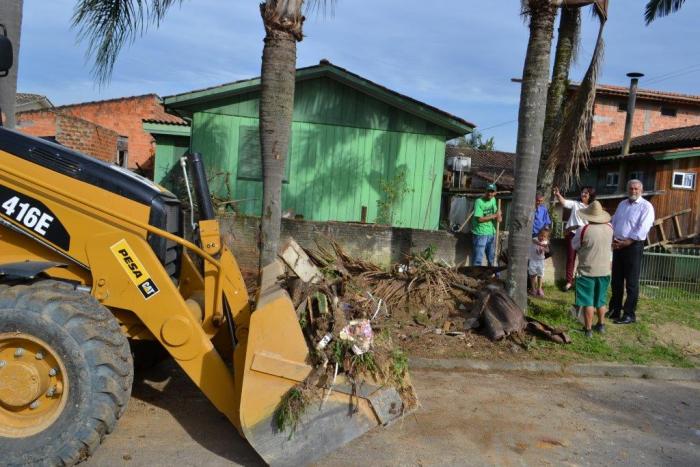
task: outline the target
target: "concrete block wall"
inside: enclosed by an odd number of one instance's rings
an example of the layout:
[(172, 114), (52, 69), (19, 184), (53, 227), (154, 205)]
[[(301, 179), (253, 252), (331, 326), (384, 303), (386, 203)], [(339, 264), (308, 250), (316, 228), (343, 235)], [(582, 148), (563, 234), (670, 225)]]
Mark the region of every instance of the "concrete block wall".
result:
[[(434, 257), (438, 260), (443, 260), (450, 264), (460, 264), (471, 254), (471, 235), (462, 233), (456, 234), (445, 231), (434, 231), (388, 227), (371, 224), (332, 222), (317, 222), (300, 220), (282, 219), (282, 243), (292, 236), (301, 246), (314, 249), (317, 243), (327, 247), (329, 239), (335, 240), (350, 254), (386, 267), (399, 261), (411, 252), (417, 253), (431, 246), (435, 248)], [(223, 239), (232, 250), (241, 268), (251, 270), (257, 269), (258, 261), (259, 218), (226, 215), (219, 218)], [(552, 243), (552, 258), (547, 260), (545, 268), (545, 281), (549, 283), (565, 277), (566, 249), (563, 240), (554, 239)], [(502, 238), (502, 245), (507, 245), (507, 235)]]

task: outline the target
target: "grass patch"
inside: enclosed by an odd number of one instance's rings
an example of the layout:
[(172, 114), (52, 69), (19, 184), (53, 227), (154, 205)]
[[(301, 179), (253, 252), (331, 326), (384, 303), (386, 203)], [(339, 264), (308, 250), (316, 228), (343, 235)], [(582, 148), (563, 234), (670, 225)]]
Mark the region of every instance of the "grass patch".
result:
[(398, 387), (403, 387), (405, 382), (404, 381), (405, 376), (408, 371), (408, 357), (406, 353), (399, 349), (394, 349), (391, 353), (391, 362), (390, 366), (392, 378)]
[(638, 364), (662, 364), (683, 367), (692, 367), (698, 364), (674, 346), (662, 344), (656, 337), (649, 325), (675, 323), (700, 330), (700, 317), (698, 313), (697, 302), (679, 302), (671, 300), (640, 298), (637, 312), (638, 322), (633, 325), (618, 325), (607, 323), (605, 335), (594, 333), (593, 338), (586, 338), (582, 330), (583, 326), (572, 316), (570, 311), (574, 300), (574, 292), (563, 292), (552, 286), (547, 286), (545, 298), (530, 298), (529, 303), (528, 314), (555, 327), (560, 327), (567, 330), (572, 340), (571, 344), (565, 346), (537, 339), (530, 345), (527, 353), (530, 358), (549, 360), (553, 359), (567, 362), (594, 361), (607, 361)]
[(304, 389), (298, 386), (289, 390), (282, 399), (275, 413), (274, 418), (277, 429), (281, 432), (289, 429), (290, 433), (289, 437), (291, 438), (298, 424), (310, 401), (309, 395), (305, 393)]

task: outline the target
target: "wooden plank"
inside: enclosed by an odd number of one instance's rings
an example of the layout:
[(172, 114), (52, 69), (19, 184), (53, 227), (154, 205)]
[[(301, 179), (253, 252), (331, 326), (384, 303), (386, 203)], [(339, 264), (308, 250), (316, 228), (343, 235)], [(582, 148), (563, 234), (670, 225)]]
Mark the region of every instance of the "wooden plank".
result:
[(660, 239), (661, 239), (660, 243), (667, 243), (668, 241), (663, 227), (663, 223), (659, 223), (661, 224), (657, 224), (656, 226), (658, 229), (660, 235)]
[(672, 218), (678, 216), (688, 213), (692, 211), (691, 207), (683, 210), (675, 212), (666, 216), (665, 216), (658, 218), (654, 221), (654, 225), (660, 224), (664, 222), (664, 221)]
[(678, 239), (683, 238), (683, 235), (681, 226), (679, 220), (679, 216), (674, 216), (673, 218), (673, 222), (675, 237)]

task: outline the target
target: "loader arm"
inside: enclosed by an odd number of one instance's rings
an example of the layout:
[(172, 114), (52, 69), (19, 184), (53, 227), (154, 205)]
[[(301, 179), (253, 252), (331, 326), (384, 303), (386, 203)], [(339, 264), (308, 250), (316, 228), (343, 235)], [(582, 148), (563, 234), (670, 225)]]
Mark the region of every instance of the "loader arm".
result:
[[(222, 412), (268, 463), (276, 465), (297, 465), (309, 462), (376, 426), (400, 417), (401, 400), (395, 389), (365, 385), (358, 394), (353, 385), (340, 376), (332, 394), (324, 404), (310, 408), (294, 435), (278, 430), (273, 417), (285, 395), (310, 374), (309, 350), (289, 296), (278, 284), (278, 276), (285, 271), (278, 261), (264, 268), (256, 304), (251, 306), (242, 275), (232, 252), (221, 241), (218, 223), (214, 217), (201, 159), (195, 168), (201, 218), (198, 224), (200, 246), (182, 238), (182, 215), (178, 202), (171, 193), (134, 175), (56, 145), (0, 128), (0, 264), (26, 260), (65, 263), (67, 267), (51, 267), (44, 272), (50, 277), (80, 285), (122, 322), (122, 332), (131, 338), (157, 339), (218, 410)], [(29, 375), (37, 364), (16, 364), (11, 371)], [(201, 258), (204, 266), (200, 270), (189, 254)], [(227, 339), (229, 327), (235, 337)], [(8, 395), (0, 391), (0, 402)], [(0, 352), (4, 340), (0, 333)], [(225, 362), (232, 359), (232, 368)]]

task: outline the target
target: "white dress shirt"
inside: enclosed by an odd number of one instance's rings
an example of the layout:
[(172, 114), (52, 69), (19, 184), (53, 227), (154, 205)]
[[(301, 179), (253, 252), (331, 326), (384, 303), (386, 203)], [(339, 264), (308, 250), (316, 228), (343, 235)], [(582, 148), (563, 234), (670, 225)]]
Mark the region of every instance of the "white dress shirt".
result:
[(582, 201), (572, 200), (565, 199), (563, 205), (564, 208), (571, 210), (571, 213), (566, 224), (565, 229), (568, 230), (575, 227), (579, 227), (587, 224), (588, 222), (580, 218), (578, 211), (587, 207)]
[(649, 231), (653, 225), (655, 218), (654, 208), (650, 202), (641, 197), (634, 201), (627, 199), (623, 200), (618, 206), (616, 211), (612, 219), (614, 238), (619, 240), (628, 239), (639, 241), (645, 241)]

